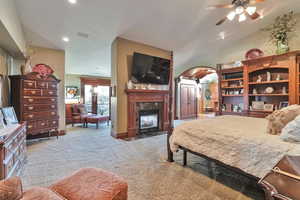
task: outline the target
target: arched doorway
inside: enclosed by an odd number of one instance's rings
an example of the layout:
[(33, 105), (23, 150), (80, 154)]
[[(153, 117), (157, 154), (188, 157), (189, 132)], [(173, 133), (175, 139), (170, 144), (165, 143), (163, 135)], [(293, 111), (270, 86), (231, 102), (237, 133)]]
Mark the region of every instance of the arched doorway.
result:
[(187, 70), (180, 74), (176, 79), (176, 119), (187, 119), (196, 118), (200, 116), (213, 116), (218, 110), (218, 77), (215, 69), (211, 67), (199, 66)]

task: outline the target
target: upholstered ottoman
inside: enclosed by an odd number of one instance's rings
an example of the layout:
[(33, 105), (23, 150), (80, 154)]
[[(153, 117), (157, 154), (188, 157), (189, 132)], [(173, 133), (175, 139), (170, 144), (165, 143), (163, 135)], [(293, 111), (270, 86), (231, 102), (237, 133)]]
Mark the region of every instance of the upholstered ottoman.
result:
[(121, 178), (114, 174), (99, 169), (91, 168), (85, 168), (76, 172), (72, 175), (61, 180), (47, 188), (45, 187), (34, 187), (24, 192), (23, 193), (21, 181), (19, 177), (14, 177), (4, 180), (0, 181), (0, 200), (127, 200), (127, 193), (128, 187), (126, 182)]
[(109, 116), (108, 116), (93, 115), (85, 117), (86, 128), (87, 126), (88, 128), (88, 123), (92, 123), (96, 124), (96, 128), (98, 129), (99, 123), (103, 121), (106, 121), (109, 126)]
[(91, 168), (85, 168), (76, 172), (72, 175), (63, 179), (56, 183), (50, 186), (51, 190), (59, 194), (65, 198), (69, 200), (127, 200), (127, 192), (128, 188), (127, 183), (123, 179), (112, 173), (104, 171), (99, 169)]

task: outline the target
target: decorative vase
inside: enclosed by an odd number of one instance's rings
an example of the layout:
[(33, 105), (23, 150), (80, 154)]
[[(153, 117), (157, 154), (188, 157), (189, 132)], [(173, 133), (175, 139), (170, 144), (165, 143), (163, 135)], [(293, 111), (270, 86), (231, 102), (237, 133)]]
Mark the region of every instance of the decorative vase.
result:
[(277, 48), (276, 53), (279, 54), (283, 54), (288, 52), (289, 50), (288, 42), (282, 41), (277, 41)]

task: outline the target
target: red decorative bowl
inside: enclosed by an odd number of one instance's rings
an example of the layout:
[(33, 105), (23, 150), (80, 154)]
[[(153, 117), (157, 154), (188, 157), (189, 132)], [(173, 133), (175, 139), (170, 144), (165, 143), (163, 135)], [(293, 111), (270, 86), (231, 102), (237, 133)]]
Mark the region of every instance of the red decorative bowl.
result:
[(264, 52), (259, 49), (255, 48), (253, 49), (251, 49), (246, 53), (245, 58), (248, 60), (257, 58), (262, 57), (264, 56)]

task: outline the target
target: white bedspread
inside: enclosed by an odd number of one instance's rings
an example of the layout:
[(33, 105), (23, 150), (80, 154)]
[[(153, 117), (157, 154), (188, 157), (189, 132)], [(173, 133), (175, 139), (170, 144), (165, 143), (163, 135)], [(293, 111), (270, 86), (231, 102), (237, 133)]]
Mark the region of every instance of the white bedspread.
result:
[(220, 117), (189, 121), (184, 123), (176, 127), (170, 139), (171, 149), (173, 152), (177, 152), (179, 145), (193, 151), (200, 153), (209, 157), (220, 161), (227, 165), (238, 168), (249, 174), (260, 178), (270, 171), (275, 164), (280, 161), (284, 155), (300, 155), (300, 145), (282, 141), (278, 136), (266, 134), (267, 121), (266, 119), (236, 116), (218, 116)]

